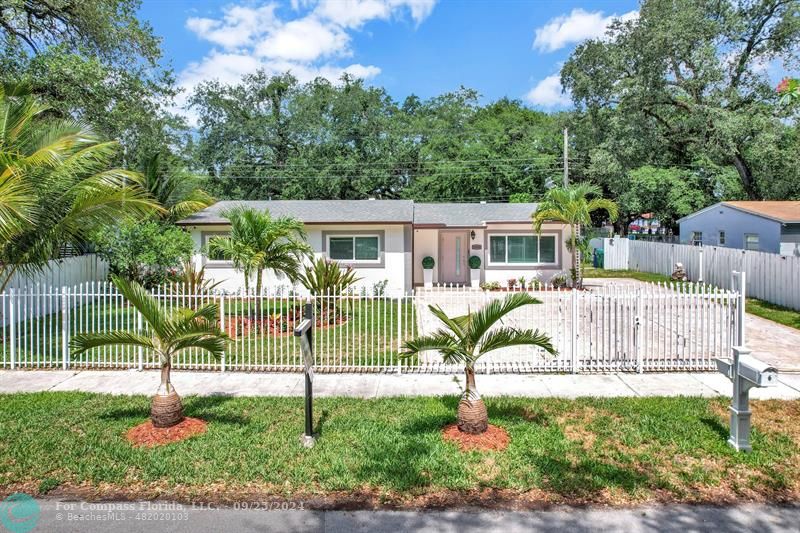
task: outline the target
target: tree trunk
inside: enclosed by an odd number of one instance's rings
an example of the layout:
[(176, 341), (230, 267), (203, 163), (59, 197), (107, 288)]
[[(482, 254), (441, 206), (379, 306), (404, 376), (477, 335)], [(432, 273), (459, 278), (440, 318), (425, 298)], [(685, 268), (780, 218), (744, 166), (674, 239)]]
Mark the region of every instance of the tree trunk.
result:
[(181, 422), (184, 418), (182, 402), (171, 383), (170, 379), (171, 363), (169, 360), (161, 367), (161, 382), (156, 394), (151, 401), (151, 420), (154, 427), (164, 428), (171, 427)]
[(256, 294), (259, 295), (261, 294), (262, 286), (262, 280), (263, 270), (259, 268), (257, 272), (256, 279)]
[(739, 175), (743, 187), (746, 193), (751, 200), (759, 199), (755, 189), (753, 176), (748, 164), (738, 152), (733, 156), (733, 163)]
[(475, 384), (475, 376), (473, 367), (465, 367), (466, 381), (466, 385), (464, 393), (458, 405), (458, 421), (457, 426), (460, 431), (471, 434), (479, 434), (485, 432), (488, 427), (488, 415), (486, 407), (483, 401), (477, 391)]

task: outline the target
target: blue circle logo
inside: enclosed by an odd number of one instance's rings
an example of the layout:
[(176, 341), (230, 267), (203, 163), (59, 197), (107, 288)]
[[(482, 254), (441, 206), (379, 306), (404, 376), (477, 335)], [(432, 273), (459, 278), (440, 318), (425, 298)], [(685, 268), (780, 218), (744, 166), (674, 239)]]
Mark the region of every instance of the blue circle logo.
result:
[(0, 504), (0, 521), (6, 529), (12, 533), (26, 533), (35, 528), (38, 523), (40, 516), (40, 508), (38, 503), (29, 495), (22, 493), (13, 493), (3, 500)]

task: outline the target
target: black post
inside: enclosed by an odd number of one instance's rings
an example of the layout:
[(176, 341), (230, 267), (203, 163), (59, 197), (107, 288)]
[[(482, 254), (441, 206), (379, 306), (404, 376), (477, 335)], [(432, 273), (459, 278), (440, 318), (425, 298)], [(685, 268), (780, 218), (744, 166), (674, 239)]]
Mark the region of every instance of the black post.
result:
[[(310, 372), (310, 365), (306, 364), (305, 369), (305, 434), (306, 438), (313, 438), (313, 404), (312, 400), (313, 396), (312, 383)], [(307, 330), (306, 336), (311, 356), (311, 360), (313, 365), (313, 330), (314, 326), (313, 309), (311, 302), (305, 304), (304, 314), (304, 318), (310, 321), (310, 325)]]
[(304, 433), (301, 437), (301, 441), (304, 446), (309, 448), (313, 446), (315, 442), (313, 434), (313, 391), (312, 387), (314, 375), (313, 331), (314, 323), (313, 304), (309, 301), (304, 305), (303, 319), (300, 324), (294, 331), (294, 335), (299, 338), (304, 361), (305, 393), (305, 429)]

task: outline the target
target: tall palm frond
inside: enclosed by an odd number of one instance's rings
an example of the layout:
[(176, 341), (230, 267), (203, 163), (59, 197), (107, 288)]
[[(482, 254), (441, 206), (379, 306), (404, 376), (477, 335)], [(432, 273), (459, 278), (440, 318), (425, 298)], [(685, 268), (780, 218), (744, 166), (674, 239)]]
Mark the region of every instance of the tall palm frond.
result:
[(74, 120), (47, 118), (46, 113), (49, 109), (27, 91), (4, 86), (0, 93), (0, 290), (4, 289), (15, 271), (35, 272), (42, 270), (49, 260), (58, 257), (59, 249), (65, 244), (81, 246), (98, 226), (109, 225), (128, 218), (140, 218), (158, 210), (147, 191), (142, 188), (139, 174), (109, 168), (117, 149), (117, 143), (100, 142), (86, 125)]

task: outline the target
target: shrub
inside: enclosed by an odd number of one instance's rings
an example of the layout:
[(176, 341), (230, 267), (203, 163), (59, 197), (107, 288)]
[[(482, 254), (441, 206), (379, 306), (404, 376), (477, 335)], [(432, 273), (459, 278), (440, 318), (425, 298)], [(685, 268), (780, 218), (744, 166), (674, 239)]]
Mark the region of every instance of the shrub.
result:
[(468, 263), (470, 268), (473, 269), (479, 269), (481, 265), (481, 258), (475, 255), (473, 255), (469, 257)]
[(480, 284), (481, 289), (486, 291), (499, 290), (501, 287), (499, 283), (500, 282), (495, 281), (493, 282), (485, 282)]
[(515, 278), (509, 278), (507, 281), (507, 287), (510, 289), (516, 286), (517, 284), (517, 279)]
[(318, 295), (339, 295), (343, 293), (361, 278), (356, 278), (354, 269), (350, 266), (343, 268), (336, 262), (329, 259), (322, 258), (318, 258), (310, 265), (306, 265), (299, 279), (303, 286), (313, 294)]
[(554, 275), (550, 280), (550, 285), (554, 288), (558, 289), (566, 287), (569, 279), (569, 274), (561, 272)]
[(422, 263), (423, 269), (433, 269), (435, 265), (435, 262), (433, 258), (429, 256), (427, 256), (423, 258)]
[(147, 287), (152, 287), (166, 282), (171, 271), (177, 271), (182, 264), (190, 260), (194, 249), (194, 244), (190, 234), (178, 227), (153, 220), (125, 222), (117, 226), (103, 229), (95, 233), (92, 238), (97, 254), (108, 262), (111, 272), (129, 280), (135, 281)]

